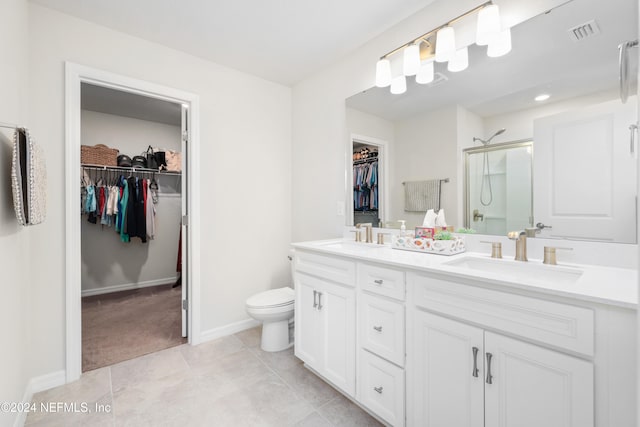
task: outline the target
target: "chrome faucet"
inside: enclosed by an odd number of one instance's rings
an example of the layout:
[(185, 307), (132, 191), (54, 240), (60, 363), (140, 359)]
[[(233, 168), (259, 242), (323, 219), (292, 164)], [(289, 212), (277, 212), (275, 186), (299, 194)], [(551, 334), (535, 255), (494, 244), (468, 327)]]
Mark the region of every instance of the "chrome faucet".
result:
[(360, 228), (363, 227), (367, 230), (365, 230), (366, 239), (366, 243), (373, 243), (372, 224), (373, 223), (358, 223), (357, 225), (356, 223), (356, 228)]
[(512, 231), (507, 234), (508, 238), (516, 241), (516, 249), (515, 260), (522, 261), (528, 261), (527, 257), (526, 248), (526, 240), (527, 236), (525, 231)]

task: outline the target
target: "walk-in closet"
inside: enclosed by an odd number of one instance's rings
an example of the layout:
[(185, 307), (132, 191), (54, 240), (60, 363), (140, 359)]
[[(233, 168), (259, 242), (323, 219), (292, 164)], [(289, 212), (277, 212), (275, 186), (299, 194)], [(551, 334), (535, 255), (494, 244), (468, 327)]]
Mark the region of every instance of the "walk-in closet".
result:
[(379, 214), (380, 189), (379, 180), (379, 151), (378, 146), (367, 144), (353, 140), (353, 178), (354, 224), (363, 223), (371, 223), (374, 227), (378, 227), (382, 219)]
[(82, 182), (77, 186), (83, 198), (77, 214), (81, 215), (82, 371), (88, 371), (181, 344), (187, 341), (182, 301), (184, 296), (181, 278), (183, 273), (182, 252), (183, 166), (187, 162), (182, 158), (184, 109), (180, 104), (83, 83), (81, 93)]

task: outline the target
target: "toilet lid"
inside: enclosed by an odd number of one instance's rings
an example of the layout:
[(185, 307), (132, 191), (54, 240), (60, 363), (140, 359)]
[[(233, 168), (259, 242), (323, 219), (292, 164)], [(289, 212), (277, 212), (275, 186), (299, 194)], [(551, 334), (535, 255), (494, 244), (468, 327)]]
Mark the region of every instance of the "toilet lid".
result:
[(257, 308), (266, 307), (276, 307), (291, 304), (294, 302), (295, 297), (295, 293), (293, 289), (289, 287), (284, 287), (282, 288), (274, 289), (259, 293), (247, 299), (246, 304), (249, 307)]

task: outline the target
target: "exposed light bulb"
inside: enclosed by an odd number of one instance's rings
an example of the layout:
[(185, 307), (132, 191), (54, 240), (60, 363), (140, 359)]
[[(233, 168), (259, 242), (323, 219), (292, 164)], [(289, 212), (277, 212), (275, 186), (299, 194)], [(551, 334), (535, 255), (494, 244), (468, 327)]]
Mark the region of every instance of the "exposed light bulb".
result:
[(434, 79), (434, 62), (431, 58), (428, 62), (423, 62), (416, 76), (416, 83), (421, 84), (427, 84), (431, 83)]
[(469, 66), (468, 55), (468, 49), (466, 46), (457, 50), (451, 59), (448, 63), (447, 69), (452, 72), (457, 72), (465, 70)]
[(407, 88), (406, 83), (406, 78), (403, 74), (399, 76), (395, 77), (392, 81), (390, 90), (392, 94), (401, 94), (405, 92)]
[(386, 87), (390, 85), (392, 81), (391, 70), (391, 65), (388, 59), (384, 58), (379, 60), (376, 65), (376, 86), (381, 88)]
[(406, 76), (411, 76), (416, 75), (420, 67), (420, 52), (419, 43), (415, 43), (408, 46), (404, 49), (403, 56), (403, 74)]
[(445, 62), (449, 61), (455, 52), (455, 30), (451, 27), (447, 26), (437, 31), (436, 38), (436, 51), (435, 60), (438, 62)]
[(487, 50), (487, 55), (490, 57), (499, 57), (504, 55), (510, 52), (512, 47), (511, 42), (511, 33), (509, 27), (501, 32), (489, 42)]
[(478, 45), (487, 45), (491, 42), (492, 38), (498, 35), (501, 31), (501, 25), (498, 5), (492, 4), (485, 7), (479, 11), (477, 20), (476, 43)]

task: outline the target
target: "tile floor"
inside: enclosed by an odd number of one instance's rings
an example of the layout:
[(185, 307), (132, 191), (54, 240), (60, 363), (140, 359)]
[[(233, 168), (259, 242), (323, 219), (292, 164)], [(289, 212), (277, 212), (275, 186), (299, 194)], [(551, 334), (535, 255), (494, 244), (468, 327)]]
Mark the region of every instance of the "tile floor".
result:
[[(84, 401), (92, 412), (84, 413), (59, 412), (55, 413), (31, 412), (27, 419), (27, 426), (254, 426), (379, 426), (378, 422), (306, 369), (293, 354), (293, 349), (275, 353), (264, 352), (259, 347), (261, 329), (256, 328), (196, 346), (182, 345), (86, 373), (77, 382), (36, 394), (33, 399), (35, 404), (55, 402), (77, 403), (79, 409)], [(112, 408), (110, 412), (95, 412), (96, 405)]]

